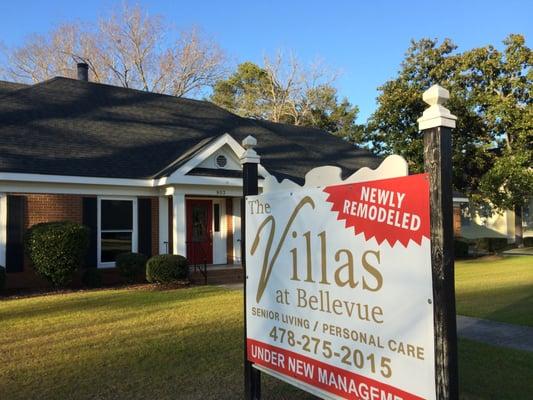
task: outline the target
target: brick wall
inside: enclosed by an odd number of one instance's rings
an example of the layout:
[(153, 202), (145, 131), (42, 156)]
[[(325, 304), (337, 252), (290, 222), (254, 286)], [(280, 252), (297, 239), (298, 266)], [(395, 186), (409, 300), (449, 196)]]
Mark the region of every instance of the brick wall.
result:
[(461, 209), (459, 205), (454, 205), (453, 210), (453, 226), (454, 236), (458, 237), (461, 236)]
[(78, 223), (82, 223), (82, 196), (78, 195), (44, 194), (26, 194), (27, 202), (25, 222), (26, 220), (26, 229), (38, 223), (67, 220)]

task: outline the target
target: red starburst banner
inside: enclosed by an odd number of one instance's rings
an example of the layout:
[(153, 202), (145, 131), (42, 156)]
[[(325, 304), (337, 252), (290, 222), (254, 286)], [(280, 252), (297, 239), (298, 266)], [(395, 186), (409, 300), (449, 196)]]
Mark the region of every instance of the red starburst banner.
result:
[(379, 244), (386, 241), (393, 247), (398, 241), (406, 248), (410, 240), (420, 245), (423, 237), (429, 238), (430, 233), (429, 190), (429, 179), (428, 174), (418, 174), (405, 177), (346, 184), (326, 187), (324, 191), (329, 195), (327, 201), (332, 203), (332, 211), (338, 212), (338, 220), (344, 220), (346, 228), (353, 227), (356, 235), (362, 233), (367, 241), (374, 237)]

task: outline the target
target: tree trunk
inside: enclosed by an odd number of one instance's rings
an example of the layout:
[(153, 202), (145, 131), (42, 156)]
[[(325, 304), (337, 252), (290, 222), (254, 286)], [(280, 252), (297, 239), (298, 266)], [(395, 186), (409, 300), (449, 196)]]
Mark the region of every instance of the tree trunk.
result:
[(523, 238), (522, 216), (522, 207), (520, 206), (515, 206), (515, 211), (514, 209), (515, 217), (515, 245), (520, 248), (524, 247)]

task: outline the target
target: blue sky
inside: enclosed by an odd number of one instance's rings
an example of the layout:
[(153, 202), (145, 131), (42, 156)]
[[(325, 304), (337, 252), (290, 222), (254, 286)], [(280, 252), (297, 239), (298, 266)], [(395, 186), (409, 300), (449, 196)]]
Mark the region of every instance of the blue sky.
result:
[[(140, 2), (150, 13), (161, 14), (178, 27), (200, 26), (206, 33), (214, 37), (235, 62), (249, 60), (260, 62), (265, 54), (273, 54), (278, 49), (292, 51), (305, 61), (321, 58), (332, 68), (340, 70), (342, 74), (337, 82), (340, 93), (361, 108), (360, 121), (364, 121), (374, 109), (378, 86), (395, 75), (411, 39), (426, 37), (443, 39), (449, 37), (463, 50), (489, 44), (501, 46), (501, 41), (510, 33), (523, 33), (530, 45), (533, 28), (533, 1), (502, 0), (426, 1), (313, 1), (268, 0), (260, 1), (240, 1), (236, 0), (208, 1), (153, 0)], [(26, 1), (0, 0), (0, 42), (9, 47), (21, 43), (26, 36), (34, 32), (44, 33), (58, 23), (66, 21), (92, 21), (120, 3), (112, 0), (96, 0), (86, 1), (66, 0)]]

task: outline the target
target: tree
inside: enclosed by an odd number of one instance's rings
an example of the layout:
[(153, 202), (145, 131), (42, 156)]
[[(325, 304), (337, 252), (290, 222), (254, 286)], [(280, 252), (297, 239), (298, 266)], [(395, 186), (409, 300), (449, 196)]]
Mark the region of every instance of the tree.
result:
[[(81, 62), (82, 55), (87, 60), (96, 58), (96, 48), (93, 35), (83, 35), (81, 29), (75, 24), (63, 24), (45, 35), (32, 34), (21, 47), (7, 51), (7, 65), (2, 68), (7, 76), (14, 81), (36, 83), (58, 76), (76, 77), (75, 65), (77, 57)], [(94, 80), (100, 82), (100, 70), (93, 69)]]
[(175, 38), (170, 37), (172, 30), (161, 16), (151, 16), (139, 6), (130, 7), (126, 4), (120, 10), (100, 19), (96, 25), (81, 26), (74, 24), (61, 24), (46, 35), (32, 35), (21, 47), (13, 49), (7, 56), (8, 64), (4, 69), (12, 80), (37, 83), (55, 76), (76, 77), (76, 62), (86, 62), (89, 66), (92, 81), (99, 82), (178, 96), (194, 95), (211, 86), (225, 74), (225, 56), (219, 46), (195, 28), (182, 32)]
[(214, 103), (228, 110), (244, 117), (269, 119), (273, 119), (271, 111), (270, 99), (267, 90), (269, 78), (266, 71), (255, 64), (250, 62), (245, 62), (238, 66), (236, 72), (226, 79), (218, 81), (214, 87), (211, 99)]
[(337, 77), (319, 64), (315, 64), (309, 67), (303, 67), (295, 57), (284, 58), (279, 52), (274, 59), (265, 58), (263, 67), (251, 62), (245, 62), (239, 65), (234, 73), (226, 79), (221, 80), (216, 83), (211, 98), (213, 102), (228, 110), (244, 117), (257, 118), (296, 125), (311, 126), (326, 130), (339, 136), (352, 139), (361, 133), (361, 128), (355, 123), (359, 109), (345, 98), (339, 101), (337, 91), (333, 84)]
[(533, 193), (533, 104), (530, 96), (533, 82), (533, 53), (525, 44), (524, 36), (510, 35), (504, 42), (506, 47), (503, 53), (492, 51), (494, 55), (485, 59), (490, 68), (486, 91), (480, 94), (480, 107), (498, 141), (498, 157), (482, 178), (480, 184), (480, 195), (490, 199), (491, 203), (500, 210), (510, 209), (515, 211), (515, 241), (519, 246), (523, 246), (522, 218), (523, 208)]
[(489, 201), (498, 210), (516, 208), (517, 204), (522, 205), (533, 192), (531, 181), (531, 128), (532, 122), (529, 96), (531, 85), (531, 53), (520, 35), (511, 35), (504, 43), (506, 47), (503, 54), (491, 46), (469, 50), (463, 53), (456, 52), (456, 46), (448, 39), (439, 44), (437, 40), (423, 39), (411, 43), (397, 77), (379, 88), (378, 107), (369, 120), (364, 135), (374, 151), (379, 154), (401, 153), (408, 161), (413, 172), (421, 171), (423, 167), (422, 135), (418, 131), (417, 120), (426, 107), (421, 98), (421, 93), (436, 82), (450, 90), (451, 96), (447, 106), (458, 118), (457, 127), (454, 131), (453, 142), (454, 188), (469, 193), (472, 200), (478, 203)]

